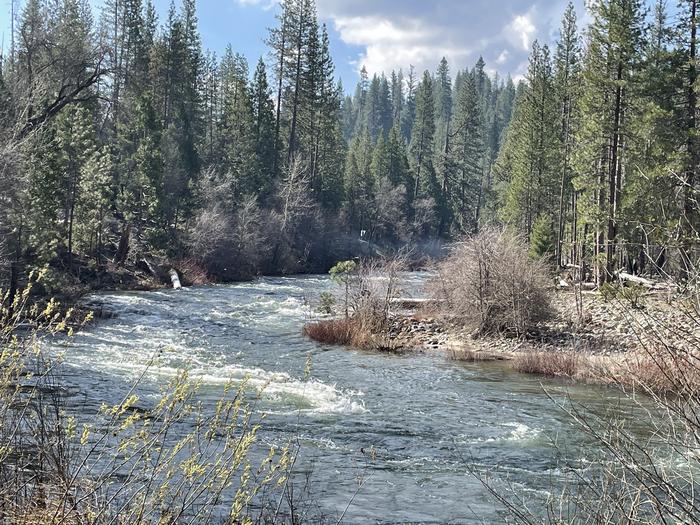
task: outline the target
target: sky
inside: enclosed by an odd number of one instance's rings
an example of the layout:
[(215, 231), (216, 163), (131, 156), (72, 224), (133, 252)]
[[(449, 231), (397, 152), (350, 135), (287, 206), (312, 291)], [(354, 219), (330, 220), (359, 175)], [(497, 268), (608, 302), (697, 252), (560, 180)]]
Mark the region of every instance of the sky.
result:
[[(534, 39), (550, 44), (556, 39), (561, 17), (569, 0), (317, 0), (320, 21), (328, 26), (337, 74), (350, 92), (357, 80), (359, 71), (364, 64), (370, 75), (413, 65), (419, 73), (426, 69), (434, 71), (442, 56), (446, 57), (453, 72), (471, 66), (483, 55), (490, 73), (509, 74), (518, 79), (526, 72), (529, 51)], [(276, 25), (275, 15), (277, 8), (275, 0), (198, 0), (198, 14), (203, 44), (220, 55), (228, 44), (248, 58), (252, 68), (259, 57), (265, 55), (266, 49), (263, 41), (269, 27)], [(5, 48), (9, 48), (10, 0), (0, 0), (0, 40)], [(163, 20), (171, 0), (154, 0)], [(580, 18), (585, 20), (584, 0), (573, 0)], [(95, 6), (99, 6), (102, 0), (94, 0)]]

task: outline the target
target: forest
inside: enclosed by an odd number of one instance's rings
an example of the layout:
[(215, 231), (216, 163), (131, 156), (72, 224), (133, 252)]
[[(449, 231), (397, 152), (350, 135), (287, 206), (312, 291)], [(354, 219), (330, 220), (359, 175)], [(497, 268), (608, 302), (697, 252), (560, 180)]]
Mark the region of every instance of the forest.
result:
[(463, 70), (436, 56), (436, 71), (400, 70), (369, 76), (363, 67), (357, 87), (349, 90), (336, 79), (327, 26), (319, 22), (314, 0), (284, 0), (279, 6), (276, 25), (265, 37), (268, 54), (250, 61), (229, 47), (221, 57), (203, 49), (194, 0), (184, 0), (160, 21), (151, 0), (108, 0), (98, 13), (84, 0), (28, 0), (21, 6), (12, 5), (12, 39), (0, 66), (0, 274), (12, 289), (28, 270), (48, 265), (55, 275), (88, 280), (111, 268), (153, 257), (189, 262), (217, 281), (235, 280), (262, 274), (285, 274), (327, 270), (336, 260), (413, 246), (432, 255), (440, 246), (492, 224), (506, 225), (523, 236), (537, 255), (549, 255), (557, 265), (583, 268), (582, 275), (601, 284), (623, 268), (633, 273), (666, 272), (682, 277), (698, 244), (699, 217), (697, 199), (700, 138), (698, 127), (697, 0), (648, 4), (638, 0), (604, 0), (590, 5), (590, 26), (580, 27), (572, 4), (564, 12), (558, 38), (554, 45), (534, 41), (525, 78), (517, 82), (491, 74), (483, 59)]
[[(431, 70), (373, 71), (359, 63), (351, 85), (341, 83), (331, 47), (337, 28), (326, 27), (315, 0), (279, 0), (262, 56), (244, 56), (230, 46), (221, 54), (206, 50), (194, 0), (178, 0), (163, 14), (148, 0), (52, 0), (10, 0), (10, 37), (0, 52), (0, 523), (34, 524), (335, 523), (700, 523), (697, 483), (700, 442), (700, 151), (697, 37), (699, 0), (590, 0), (582, 13), (564, 5), (556, 33), (531, 44), (526, 70), (503, 74), (476, 53), (431, 58)], [(419, 3), (426, 17), (438, 10), (476, 2), (447, 0)], [(493, 2), (474, 18), (483, 21), (508, 2)]]

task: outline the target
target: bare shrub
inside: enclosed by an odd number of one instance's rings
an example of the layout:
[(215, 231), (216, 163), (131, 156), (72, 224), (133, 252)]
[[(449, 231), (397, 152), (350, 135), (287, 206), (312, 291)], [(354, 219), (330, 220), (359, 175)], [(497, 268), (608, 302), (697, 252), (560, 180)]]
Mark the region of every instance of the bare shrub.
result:
[(176, 262), (175, 265), (177, 269), (181, 272), (185, 284), (189, 286), (199, 286), (213, 283), (204, 267), (193, 258), (188, 258)]
[(548, 290), (550, 282), (544, 263), (529, 257), (527, 246), (522, 239), (506, 230), (490, 228), (457, 244), (453, 252), (438, 268), (438, 276), (431, 285), (434, 300), (442, 305), (440, 309), (443, 315), (472, 329), (477, 336), (502, 332), (523, 336), (540, 322), (549, 318), (552, 314)]
[(392, 301), (398, 297), (400, 278), (400, 274), (406, 267), (405, 258), (401, 253), (395, 257), (389, 259), (364, 261), (352, 275), (349, 284), (350, 306), (352, 318), (361, 325), (365, 332), (379, 334), (388, 328), (390, 320)]

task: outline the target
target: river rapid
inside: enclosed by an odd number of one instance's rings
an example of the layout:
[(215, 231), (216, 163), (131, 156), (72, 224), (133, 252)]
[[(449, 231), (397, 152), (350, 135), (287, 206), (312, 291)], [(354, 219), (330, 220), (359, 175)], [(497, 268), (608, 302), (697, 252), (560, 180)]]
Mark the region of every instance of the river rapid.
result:
[[(265, 278), (249, 283), (191, 288), (181, 291), (103, 293), (89, 299), (118, 314), (114, 319), (100, 320), (79, 333), (65, 350), (67, 380), (75, 401), (86, 413), (123, 395), (155, 354), (160, 356), (145, 378), (145, 383), (163, 384), (185, 366), (205, 384), (201, 396), (213, 403), (225, 382), (250, 378), (252, 385), (268, 384), (260, 408), (268, 414), (260, 435), (262, 444), (282, 444), (297, 439), (302, 449), (295, 467), (298, 477), (310, 472), (312, 494), (321, 514), (337, 520), (356, 491), (360, 474), (367, 479), (347, 512), (343, 523), (492, 523), (504, 520), (500, 510), (489, 498), (487, 489), (469, 472), (474, 468), (494, 470), (525, 498), (560, 491), (565, 475), (564, 463), (580, 468), (594, 461), (596, 451), (583, 434), (550, 399), (572, 399), (599, 413), (608, 412), (621, 417), (632, 413), (629, 402), (614, 390), (580, 386), (518, 374), (497, 363), (461, 363), (447, 360), (443, 355), (392, 355), (319, 345), (302, 336), (302, 324), (316, 315), (310, 305), (322, 291), (334, 288), (324, 275), (283, 278)], [(406, 293), (416, 292), (424, 277), (413, 273), (406, 278)], [(305, 363), (310, 355), (312, 364), (311, 380), (304, 380)], [(367, 460), (372, 446), (377, 457)]]

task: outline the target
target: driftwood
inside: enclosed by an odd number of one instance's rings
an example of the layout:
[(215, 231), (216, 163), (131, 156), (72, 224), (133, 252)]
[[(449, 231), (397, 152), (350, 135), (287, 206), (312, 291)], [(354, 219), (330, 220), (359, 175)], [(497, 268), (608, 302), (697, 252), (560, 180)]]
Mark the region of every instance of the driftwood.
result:
[(436, 303), (436, 301), (432, 299), (420, 298), (393, 298), (390, 300), (390, 304), (399, 308), (404, 309), (410, 310), (415, 309), (419, 309), (423, 307), (428, 305), (432, 305)]
[(171, 269), (170, 272), (170, 278), (174, 289), (177, 290), (183, 289), (179, 278), (178, 272), (174, 269)]
[(657, 287), (657, 283), (648, 279), (637, 276), (624, 272), (620, 272), (616, 275), (620, 281), (626, 282), (630, 282), (642, 285), (649, 288), (653, 288)]

